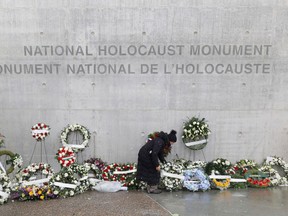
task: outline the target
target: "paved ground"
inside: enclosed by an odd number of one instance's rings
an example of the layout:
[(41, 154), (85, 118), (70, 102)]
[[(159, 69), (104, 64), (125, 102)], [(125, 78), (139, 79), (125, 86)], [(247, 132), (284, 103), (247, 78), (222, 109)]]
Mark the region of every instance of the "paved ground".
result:
[(91, 191), (85, 193), (71, 198), (50, 200), (46, 201), (10, 202), (0, 207), (0, 215), (7, 216), (31, 216), (38, 215), (69, 216), (73, 215), (78, 216), (103, 216), (141, 216), (167, 216), (171, 215), (188, 216), (229, 216), (247, 216), (254, 215), (269, 216), (273, 215), (278, 216), (288, 216), (288, 187), (277, 187), (279, 188), (259, 189), (247, 189), (237, 190), (231, 189), (223, 191), (213, 190), (206, 192), (190, 192), (186, 191), (172, 192), (164, 192), (160, 194), (148, 194), (138, 191), (122, 191), (114, 193), (102, 193)]

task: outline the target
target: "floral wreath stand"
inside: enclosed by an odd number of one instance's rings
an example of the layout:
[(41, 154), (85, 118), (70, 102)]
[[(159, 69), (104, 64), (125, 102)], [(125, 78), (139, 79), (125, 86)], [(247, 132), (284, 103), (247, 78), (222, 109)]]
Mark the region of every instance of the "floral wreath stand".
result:
[(190, 141), (184, 142), (185, 146), (190, 149), (193, 150), (193, 161), (195, 161), (195, 151), (197, 151), (201, 150), (204, 160), (205, 162), (206, 160), (205, 155), (203, 149), (207, 144), (208, 143), (208, 139), (201, 139), (203, 140), (195, 141)]
[(46, 161), (46, 163), (48, 163), (47, 150), (46, 152), (45, 141), (45, 137), (49, 135), (49, 129), (50, 129), (48, 125), (42, 123), (38, 123), (32, 127), (32, 137), (36, 139), (31, 157), (29, 161), (29, 164), (31, 164), (35, 153), (36, 148), (40, 145), (40, 162), (43, 162), (43, 150), (44, 148), (44, 153)]

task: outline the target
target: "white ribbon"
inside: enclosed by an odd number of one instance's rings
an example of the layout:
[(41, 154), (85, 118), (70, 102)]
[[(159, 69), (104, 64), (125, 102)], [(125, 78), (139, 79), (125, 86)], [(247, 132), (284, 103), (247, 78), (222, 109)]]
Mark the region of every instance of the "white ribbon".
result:
[(113, 174), (127, 174), (137, 172), (137, 169), (132, 169), (134, 170), (122, 171), (114, 171)]
[(244, 183), (248, 181), (245, 179), (235, 179), (231, 178), (230, 182), (235, 183), (242, 183), (243, 182)]
[(79, 181), (82, 181), (88, 179), (88, 175), (85, 176), (79, 179)]
[(61, 159), (63, 160), (68, 160), (76, 157), (72, 156), (68, 156), (70, 157), (65, 157)]
[(68, 147), (78, 149), (83, 149), (86, 147), (82, 144), (78, 145), (79, 144), (63, 144), (64, 147)]
[(3, 171), (6, 175), (6, 171), (1, 162), (0, 163), (0, 167)]
[(30, 181), (26, 181), (22, 182), (22, 186), (33, 185), (35, 185), (39, 186), (46, 182), (49, 182), (50, 178), (46, 178), (42, 179), (34, 180)]
[(0, 192), (0, 197), (1, 195), (4, 200), (7, 199), (8, 199), (9, 195), (8, 193), (1, 191)]
[(201, 144), (208, 142), (208, 138), (207, 141), (205, 138), (204, 140), (189, 142), (190, 143), (185, 143), (185, 144), (187, 147)]
[(182, 175), (175, 174), (169, 173), (163, 170), (161, 172), (161, 176), (163, 177), (167, 177), (176, 178), (182, 180), (184, 180), (184, 176)]
[(78, 185), (65, 183), (59, 182), (54, 182), (54, 185), (62, 188), (66, 188), (75, 189), (77, 186)]
[(231, 179), (231, 176), (225, 175), (210, 175), (209, 178), (212, 179)]
[(43, 130), (32, 130), (32, 135), (34, 135), (43, 133), (47, 133), (50, 131), (46, 129), (41, 129)]
[(92, 173), (88, 173), (88, 177), (91, 178), (95, 178), (96, 177), (95, 174)]

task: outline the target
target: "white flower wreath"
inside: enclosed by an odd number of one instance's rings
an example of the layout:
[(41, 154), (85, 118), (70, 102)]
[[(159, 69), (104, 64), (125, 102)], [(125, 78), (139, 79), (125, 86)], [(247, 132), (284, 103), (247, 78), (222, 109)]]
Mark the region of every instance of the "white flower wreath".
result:
[[(279, 181), (278, 183), (282, 185), (282, 184), (286, 185), (288, 181), (288, 165), (282, 158), (275, 156), (266, 158), (263, 164), (265, 166), (269, 166), (274, 169), (277, 174), (281, 177), (281, 180), (278, 176)], [(285, 174), (285, 176), (280, 176), (279, 172), (272, 167), (274, 166), (278, 167), (277, 166), (282, 168)]]
[(5, 203), (6, 202), (7, 202), (9, 196), (11, 191), (11, 183), (10, 178), (7, 176), (8, 175), (0, 170), (0, 205)]
[(169, 191), (182, 189), (182, 182), (184, 178), (183, 173), (183, 172), (185, 168), (180, 162), (179, 164), (172, 162), (174, 161), (170, 161), (164, 164), (161, 164), (161, 168), (162, 172), (160, 182), (160, 186), (164, 187), (165, 189)]
[(41, 179), (37, 181), (36, 179), (35, 181), (36, 176), (34, 175), (39, 172), (40, 172), (47, 178), (42, 180), (45, 181), (43, 182), (48, 181), (53, 176), (54, 172), (50, 164), (44, 163), (33, 163), (31, 164), (25, 168), (24, 168), (18, 172), (15, 176), (19, 183), (21, 183), (29, 185), (29, 182), (37, 184), (41, 184), (42, 183)]
[(201, 160), (197, 161), (194, 161), (188, 164), (190, 165), (186, 166), (188, 167), (186, 168), (190, 170), (191, 169), (201, 168), (204, 169), (207, 164), (205, 161), (199, 161)]
[(279, 173), (274, 169), (270, 166), (269, 165), (265, 165), (263, 166), (258, 170), (265, 173), (269, 173), (269, 177), (268, 177), (272, 185), (272, 186), (276, 186), (280, 185), (287, 186), (288, 184), (287, 178), (285, 177), (281, 177)]
[[(73, 164), (70, 166), (62, 169), (51, 178), (49, 183), (54, 194), (58, 196), (66, 197), (70, 197), (84, 192), (85, 191), (89, 189), (88, 171), (86, 167), (83, 165)], [(78, 175), (78, 178), (75, 176)]]
[[(81, 125), (77, 124), (71, 124), (73, 125), (69, 125), (65, 128), (64, 129), (61, 134), (61, 143), (66, 147), (71, 147), (74, 151), (80, 150), (78, 149), (82, 150), (87, 146), (90, 138), (90, 134), (89, 130), (85, 127)], [(68, 144), (68, 137), (69, 133), (74, 132), (74, 131), (78, 131), (82, 134), (83, 140), (82, 144)]]

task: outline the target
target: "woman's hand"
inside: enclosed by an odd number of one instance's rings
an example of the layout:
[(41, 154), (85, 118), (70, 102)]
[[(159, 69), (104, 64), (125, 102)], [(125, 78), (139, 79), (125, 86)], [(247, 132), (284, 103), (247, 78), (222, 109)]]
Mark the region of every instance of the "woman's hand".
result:
[(160, 172), (160, 165), (156, 167), (156, 170)]

